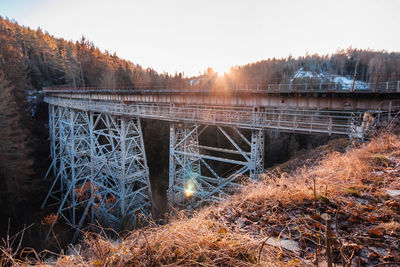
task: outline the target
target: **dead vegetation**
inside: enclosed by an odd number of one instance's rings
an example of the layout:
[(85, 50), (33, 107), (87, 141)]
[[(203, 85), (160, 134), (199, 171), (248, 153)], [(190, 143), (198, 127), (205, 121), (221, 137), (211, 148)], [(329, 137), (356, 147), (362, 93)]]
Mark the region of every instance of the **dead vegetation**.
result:
[(80, 246), (75, 246), (68, 254), (44, 260), (26, 258), (24, 263), (13, 262), (17, 265), (35, 264), (39, 265), (74, 266), (155, 266), (161, 265), (172, 266), (176, 265), (193, 266), (308, 266), (312, 265), (327, 266), (337, 265), (348, 266), (357, 265), (398, 266), (400, 262), (400, 197), (387, 194), (400, 189), (400, 137), (392, 135), (386, 135), (374, 139), (369, 143), (343, 153), (331, 152), (318, 162), (288, 173), (270, 172), (262, 183), (250, 184), (244, 187), (241, 193), (215, 207), (206, 208), (187, 218), (183, 212), (165, 226), (153, 225), (131, 232), (127, 237), (113, 241), (100, 234), (86, 234)]

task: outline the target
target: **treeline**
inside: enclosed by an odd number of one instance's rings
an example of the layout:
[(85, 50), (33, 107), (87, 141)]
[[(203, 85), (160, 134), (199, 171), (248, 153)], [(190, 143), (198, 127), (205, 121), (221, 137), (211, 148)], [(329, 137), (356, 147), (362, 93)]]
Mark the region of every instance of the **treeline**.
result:
[(316, 76), (321, 73), (351, 77), (364, 82), (375, 82), (377, 78), (380, 81), (393, 81), (400, 80), (400, 52), (393, 52), (355, 49), (351, 48), (340, 50), (331, 55), (319, 55), (317, 54), (294, 58), (290, 56), (286, 58), (277, 59), (273, 58), (241, 66), (231, 68), (230, 72), (225, 77), (226, 82), (242, 84), (246, 82), (253, 83), (283, 83), (288, 82), (299, 69), (312, 72)]
[[(242, 88), (245, 86), (253, 87), (259, 85), (288, 83), (292, 80), (296, 73), (300, 70), (312, 75), (317, 79), (321, 79), (320, 73), (325, 77), (334, 76), (342, 76), (368, 83), (375, 83), (377, 80), (383, 82), (400, 80), (400, 52), (393, 52), (357, 49), (350, 48), (339, 50), (331, 55), (307, 55), (296, 58), (290, 56), (286, 58), (272, 58), (241, 66), (231, 67), (230, 72), (222, 75), (215, 72), (212, 68), (208, 68), (203, 74), (196, 77), (191, 77), (186, 86), (190, 88), (214, 89), (227, 88)], [(309, 79), (303, 79), (303, 82), (309, 82)]]
[(16, 23), (0, 17), (0, 29), (2, 36), (1, 40), (4, 46), (10, 48), (1, 51), (4, 58), (2, 68), (8, 73), (12, 73), (8, 61), (11, 50), (18, 54), (19, 61), (14, 64), (20, 71), (25, 71), (25, 76), (30, 80), (32, 88), (40, 89), (46, 86), (63, 85), (67, 85), (79, 87), (86, 86), (115, 87), (135, 87), (144, 86), (148, 87), (167, 86), (172, 86), (180, 84), (184, 79), (182, 74), (169, 75), (168, 73), (160, 74), (150, 68), (144, 69), (140, 66), (129, 61), (121, 59), (114, 53), (112, 54), (107, 51), (103, 52), (91, 42), (84, 37), (75, 42), (65, 40), (61, 38), (55, 38), (48, 33), (41, 30), (42, 29), (33, 30), (28, 27), (22, 27)]
[(32, 193), (39, 192), (40, 179), (43, 174), (44, 158), (48, 153), (47, 133), (44, 125), (47, 119), (46, 105), (42, 104), (42, 118), (38, 116), (39, 110), (33, 110), (32, 101), (39, 96), (35, 93), (43, 88), (48, 86), (67, 85), (73, 87), (91, 86), (108, 87), (178, 87), (184, 84), (185, 79), (181, 73), (170, 75), (166, 73), (160, 74), (150, 68), (146, 69), (129, 61), (121, 59), (107, 51), (103, 52), (92, 43), (83, 37), (78, 41), (74, 42), (54, 37), (40, 29), (35, 30), (21, 26), (16, 22), (0, 17), (0, 210), (0, 214), (16, 217), (17, 206), (32, 200)]

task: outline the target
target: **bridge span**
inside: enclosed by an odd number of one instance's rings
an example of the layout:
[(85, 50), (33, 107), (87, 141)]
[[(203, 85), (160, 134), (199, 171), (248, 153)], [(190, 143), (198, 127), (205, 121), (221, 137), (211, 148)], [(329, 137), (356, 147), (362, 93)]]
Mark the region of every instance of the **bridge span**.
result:
[[(93, 222), (95, 218), (104, 224), (117, 228), (124, 222), (134, 223), (139, 214), (148, 214), (151, 206), (151, 190), (145, 150), (141, 127), (141, 119), (156, 119), (170, 122), (170, 140), (168, 201), (171, 207), (186, 208), (195, 208), (207, 202), (216, 201), (236, 190), (243, 178), (260, 179), (264, 169), (264, 130), (312, 134), (346, 135), (352, 138), (363, 138), (371, 124), (389, 121), (400, 111), (400, 88), (389, 88), (387, 83), (382, 89), (376, 85), (368, 90), (332, 90), (332, 86), (316, 89), (298, 87), (294, 90), (277, 90), (273, 87), (238, 90), (203, 90), (195, 89), (165, 90), (143, 89), (64, 88), (44, 88), (45, 100), (49, 105), (49, 125), (52, 163), (45, 177), (51, 173), (54, 178), (51, 188), (42, 206), (54, 204), (58, 206), (57, 216), (78, 229), (87, 221)], [(199, 143), (199, 136), (206, 134), (209, 127), (215, 127), (231, 147), (218, 147)], [(217, 165), (222, 163), (231, 166), (222, 174)]]

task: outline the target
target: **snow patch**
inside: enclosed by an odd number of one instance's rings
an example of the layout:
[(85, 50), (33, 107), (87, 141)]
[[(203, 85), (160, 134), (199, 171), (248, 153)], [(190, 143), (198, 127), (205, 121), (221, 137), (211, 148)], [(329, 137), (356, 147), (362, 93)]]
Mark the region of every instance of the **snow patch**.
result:
[[(334, 75), (327, 73), (317, 73), (309, 71), (306, 71), (302, 68), (301, 68), (295, 72), (292, 79), (289, 81), (292, 83), (294, 79), (311, 78), (313, 78), (313, 83), (331, 83), (333, 77), (333, 82), (336, 84), (340, 85), (339, 88), (343, 90), (351, 90), (353, 86), (353, 78), (351, 77), (347, 77), (338, 75)], [(354, 89), (357, 90), (363, 90), (368, 89), (368, 83), (361, 81), (356, 80), (354, 83)]]
[[(342, 89), (352, 89), (353, 83), (353, 79), (348, 78), (343, 76), (334, 76), (334, 83), (337, 83), (342, 85)], [(368, 84), (364, 82), (356, 80), (354, 83), (354, 88), (358, 90), (363, 89), (368, 89)]]
[(200, 79), (198, 78), (192, 78), (194, 79), (190, 79), (189, 82), (191, 86), (199, 86), (200, 82)]

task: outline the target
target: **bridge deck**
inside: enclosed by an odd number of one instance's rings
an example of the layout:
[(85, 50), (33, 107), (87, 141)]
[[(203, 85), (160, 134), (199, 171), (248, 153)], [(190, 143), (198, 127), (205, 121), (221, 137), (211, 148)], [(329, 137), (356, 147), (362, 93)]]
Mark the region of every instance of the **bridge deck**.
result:
[(400, 82), (393, 82), (370, 85), (366, 88), (354, 88), (346, 90), (332, 85), (313, 85), (306, 84), (294, 85), (269, 85), (263, 88), (218, 90), (214, 89), (206, 90), (197, 88), (177, 89), (147, 89), (117, 88), (113, 89), (99, 88), (71, 88), (67, 87), (45, 88), (46, 101), (51, 104), (72, 108), (120, 115), (137, 116), (145, 118), (171, 121), (232, 126), (251, 129), (260, 128), (303, 133), (316, 133), (358, 135), (361, 131), (362, 118), (364, 111), (379, 112), (389, 111), (392, 107), (392, 100), (400, 99)]
[(217, 125), (224, 126), (233, 126), (241, 128), (256, 129), (256, 128), (273, 129), (286, 132), (311, 133), (340, 134), (348, 135), (355, 130), (350, 128), (351, 123), (357, 121), (359, 125), (362, 120), (362, 113), (351, 111), (331, 111), (299, 109), (290, 109), (262, 108), (258, 110), (251, 108), (243, 108), (212, 106), (175, 106), (163, 104), (126, 104), (115, 102), (104, 102), (50, 97), (46, 97), (45, 101), (50, 104), (75, 109), (99, 112), (100, 113), (108, 113), (116, 115), (137, 116), (144, 118), (180, 122)]
[(263, 90), (235, 90), (231, 91), (186, 89), (176, 90), (157, 90), (101, 89), (85, 88), (84, 90), (78, 89), (45, 89), (44, 92), (49, 96), (61, 98), (108, 102), (133, 103), (189, 105), (221, 106), (236, 107), (264, 107), (287, 108), (317, 109), (336, 110), (374, 110), (379, 109), (388, 111), (389, 107), (387, 100), (400, 99), (400, 92), (386, 92), (374, 93), (370, 91), (358, 91), (354, 93), (347, 91), (330, 92), (328, 91), (298, 92), (271, 92)]

